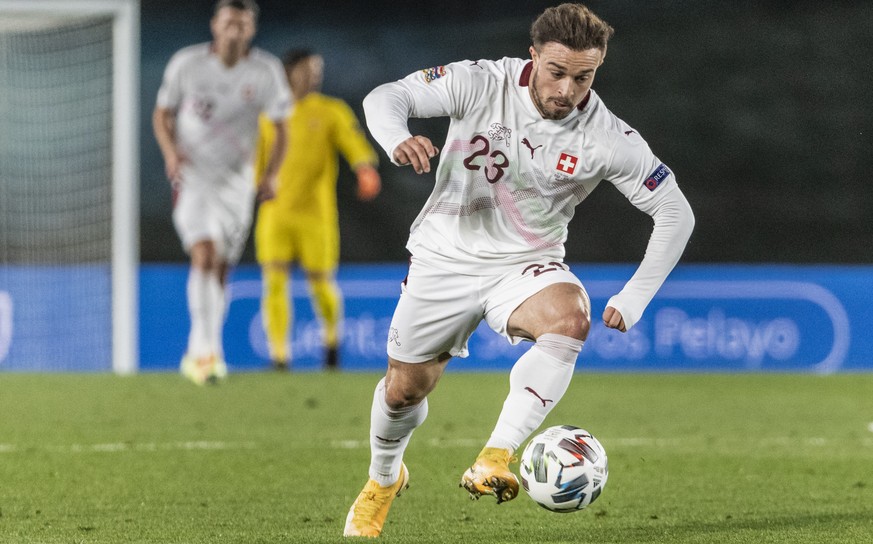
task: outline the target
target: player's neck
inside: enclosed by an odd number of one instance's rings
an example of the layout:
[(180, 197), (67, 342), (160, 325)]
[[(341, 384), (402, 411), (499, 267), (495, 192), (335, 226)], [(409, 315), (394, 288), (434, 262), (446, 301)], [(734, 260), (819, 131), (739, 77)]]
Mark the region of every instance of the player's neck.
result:
[(248, 48), (242, 49), (230, 46), (219, 47), (217, 44), (213, 43), (212, 48), (213, 53), (216, 55), (227, 68), (233, 68), (240, 60), (246, 56), (248, 52)]

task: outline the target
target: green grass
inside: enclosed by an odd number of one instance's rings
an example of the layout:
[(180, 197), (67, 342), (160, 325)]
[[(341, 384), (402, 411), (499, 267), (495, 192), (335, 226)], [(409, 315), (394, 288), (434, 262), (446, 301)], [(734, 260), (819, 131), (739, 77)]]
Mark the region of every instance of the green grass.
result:
[[(672, 542), (693, 543), (873, 543), (873, 375), (679, 375), (579, 374), (545, 424), (576, 424), (596, 434), (610, 458), (610, 478), (603, 494), (587, 511), (563, 515), (546, 512), (524, 496), (498, 507), (493, 500), (470, 501), (456, 483), (491, 431), (507, 389), (506, 374), (447, 374), (430, 398), (430, 417), (415, 435), (405, 457), (412, 476), (410, 489), (394, 504), (383, 534), (384, 543), (454, 542), (521, 543), (589, 542), (594, 543)], [(347, 509), (367, 478), (369, 410), (376, 374), (250, 374), (233, 375), (220, 387), (196, 388), (174, 374), (148, 374), (125, 378), (108, 375), (44, 375), (0, 374), (0, 543), (280, 543), (339, 542)]]

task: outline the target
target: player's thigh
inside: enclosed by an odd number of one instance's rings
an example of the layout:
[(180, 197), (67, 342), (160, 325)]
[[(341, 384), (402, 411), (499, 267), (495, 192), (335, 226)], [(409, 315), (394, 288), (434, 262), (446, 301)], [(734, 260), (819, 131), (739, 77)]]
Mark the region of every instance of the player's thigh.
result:
[(252, 225), (253, 213), (253, 202), (235, 202), (229, 203), (225, 202), (223, 206), (224, 212), (218, 218), (221, 228), (222, 235), (219, 244), (216, 249), (225, 262), (232, 266), (237, 264), (242, 254)]
[(320, 274), (330, 273), (337, 268), (339, 259), (339, 227), (335, 222), (311, 221), (304, 225), (298, 225), (299, 237), (299, 261), (303, 269), (309, 273)]
[(557, 334), (574, 338), (584, 341), (588, 334), (590, 321), (587, 296), (582, 288), (573, 283), (563, 282), (549, 285), (527, 299), (513, 311), (507, 324), (507, 331), (510, 336), (536, 339), (547, 333)]
[(185, 250), (190, 253), (192, 248), (199, 242), (210, 241), (217, 242), (221, 237), (221, 228), (218, 218), (221, 212), (219, 205), (213, 197), (206, 192), (196, 187), (183, 187), (178, 194), (172, 214), (173, 223)]
[(391, 322), (387, 344), (388, 355), (397, 361), (409, 363), (420, 363), (448, 356), (466, 357), (468, 353), (467, 342), (483, 317), (483, 309), (478, 296), (478, 278), (444, 271), (425, 265), (414, 259), (410, 263), (409, 273), (401, 288), (401, 294)]
[[(571, 332), (574, 327), (588, 322), (590, 314), (590, 304), (588, 296), (582, 284), (565, 263), (554, 261), (543, 261), (515, 266), (493, 281), (488, 289), (485, 318), (490, 327), (514, 344), (524, 340), (533, 340), (545, 332), (557, 332), (563, 334)], [(527, 301), (533, 302), (525, 307)]]
[(295, 234), (288, 221), (280, 208), (276, 206), (274, 202), (265, 202), (259, 207), (255, 228), (254, 238), (256, 259), (260, 264), (275, 263), (291, 263), (295, 257)]

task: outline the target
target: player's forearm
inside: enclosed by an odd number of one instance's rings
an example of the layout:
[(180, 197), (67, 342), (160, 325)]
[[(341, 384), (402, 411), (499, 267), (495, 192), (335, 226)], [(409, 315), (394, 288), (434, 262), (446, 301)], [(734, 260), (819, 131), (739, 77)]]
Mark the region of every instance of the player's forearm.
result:
[(677, 263), (685, 248), (694, 226), (694, 216), (690, 206), (681, 191), (676, 187), (656, 208), (652, 214), (654, 226), (643, 260), (634, 275), (628, 282), (620, 293), (611, 298), (607, 304), (619, 310), (628, 330), (641, 318), (645, 309)]
[(153, 131), (157, 142), (165, 160), (169, 157), (176, 155), (175, 131), (175, 117), (173, 111), (163, 108), (156, 108), (153, 113), (152, 119)]
[(412, 109), (412, 95), (402, 86), (396, 82), (381, 85), (368, 94), (364, 99), (363, 104), (367, 126), (371, 134), (393, 161), (393, 151), (399, 144), (412, 136), (408, 128), (408, 122)]
[(288, 142), (287, 129), (284, 122), (274, 122), (276, 136), (271, 149), (269, 159), (263, 175), (263, 179), (275, 179), (284, 160), (286, 154)]

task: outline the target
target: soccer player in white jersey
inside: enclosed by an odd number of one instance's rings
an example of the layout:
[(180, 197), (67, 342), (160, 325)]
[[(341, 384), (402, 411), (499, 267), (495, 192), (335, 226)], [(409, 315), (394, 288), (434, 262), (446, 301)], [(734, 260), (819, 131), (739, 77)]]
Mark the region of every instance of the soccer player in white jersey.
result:
[(407, 118), (445, 116), (451, 119), (437, 169), (435, 189), (413, 225), (407, 247), (413, 256), (389, 332), (387, 375), (376, 387), (371, 413), (369, 480), (349, 511), (344, 531), (345, 536), (379, 536), (394, 497), (406, 487), (410, 476), (402, 458), (413, 430), (423, 422), (428, 412), (427, 399), (452, 356), (467, 356), (467, 340), (482, 319), (511, 342), (534, 341), (534, 345), (514, 364), (509, 377), (510, 390), (493, 431), (475, 462), (463, 475), (460, 483), (474, 497), (492, 493), (499, 503), (516, 497), (519, 483), (508, 466), (514, 452), (541, 423), (568, 388), (578, 354), (590, 329), (591, 309), (585, 289), (563, 261), (567, 227), (575, 208), (602, 180), (613, 184), (633, 205), (654, 218), (653, 231), (640, 266), (621, 291), (610, 299), (601, 315), (605, 326), (625, 332), (635, 324), (682, 254), (693, 227), (693, 214), (670, 169), (654, 155), (638, 132), (611, 113), (591, 88), (597, 68), (602, 64), (613, 29), (581, 4), (565, 4), (545, 10), (532, 25), (530, 59), (464, 61), (423, 70), (373, 90), (364, 101), (368, 127), (396, 165), (411, 165), (418, 174), (430, 172), (430, 161), (439, 151), (426, 136), (409, 134)]
[[(187, 289), (191, 326), (187, 350), (180, 365), (182, 374), (199, 385), (226, 377), (227, 369), (223, 356), (222, 334), (225, 312), (225, 285), (229, 268), (239, 261), (251, 225), (255, 198), (268, 199), (274, 195), (277, 175), (286, 147), (285, 118), (289, 107), (290, 95), (281, 62), (275, 56), (251, 46), (259, 9), (254, 0), (218, 0), (210, 25), (214, 41), (185, 48), (174, 54), (166, 69), (153, 116), (153, 129), (165, 161), (166, 173), (174, 188), (174, 225), (191, 260)], [(262, 112), (272, 121), (277, 135), (263, 178), (257, 186), (254, 179), (253, 154), (258, 132), (258, 117)]]

